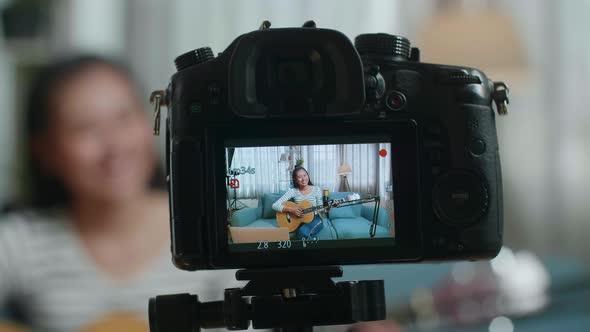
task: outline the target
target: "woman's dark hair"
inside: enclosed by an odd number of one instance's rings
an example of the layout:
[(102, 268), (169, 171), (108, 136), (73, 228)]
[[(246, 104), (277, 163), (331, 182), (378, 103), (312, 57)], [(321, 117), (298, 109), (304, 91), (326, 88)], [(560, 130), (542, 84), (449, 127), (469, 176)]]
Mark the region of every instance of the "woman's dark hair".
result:
[(299, 186), (296, 181), (296, 175), (297, 171), (302, 170), (306, 172), (308, 176), (309, 180), (308, 185), (314, 186), (310, 178), (309, 177), (309, 173), (305, 168), (301, 167), (296, 167), (292, 172), (292, 179), (293, 187), (297, 189), (299, 189)]
[[(25, 104), (23, 133), (25, 156), (22, 178), (27, 193), (18, 207), (46, 208), (67, 206), (70, 200), (69, 194), (61, 181), (55, 177), (50, 175), (40, 167), (39, 163), (33, 155), (31, 147), (32, 138), (46, 131), (50, 124), (52, 99), (66, 81), (95, 66), (105, 66), (124, 76), (135, 88), (138, 94), (140, 90), (131, 72), (123, 65), (111, 59), (93, 55), (83, 55), (63, 59), (46, 66), (40, 70), (32, 82)], [(152, 180), (152, 187), (159, 188), (164, 188), (163, 171), (158, 167)]]

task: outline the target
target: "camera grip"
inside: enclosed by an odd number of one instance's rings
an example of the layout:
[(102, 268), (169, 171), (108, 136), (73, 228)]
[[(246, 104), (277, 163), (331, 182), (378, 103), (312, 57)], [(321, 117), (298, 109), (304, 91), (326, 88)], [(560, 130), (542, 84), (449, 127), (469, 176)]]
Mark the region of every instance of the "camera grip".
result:
[(170, 184), (171, 217), (170, 222), (172, 245), (171, 249), (174, 263), (179, 269), (194, 270), (199, 265), (205, 265), (202, 228), (204, 207), (203, 186), (203, 172), (202, 151), (200, 141), (190, 138), (176, 138), (172, 140), (170, 155)]
[(481, 226), (473, 229), (466, 230), (463, 235), (463, 240), (467, 245), (480, 246), (485, 243), (492, 250), (499, 250), (502, 242), (503, 209), (502, 208), (502, 184), (498, 141), (497, 137), (494, 111), (488, 106), (468, 104), (463, 106), (467, 121), (467, 153), (472, 166), (486, 181), (487, 191), (489, 200), (486, 212), (482, 219)]

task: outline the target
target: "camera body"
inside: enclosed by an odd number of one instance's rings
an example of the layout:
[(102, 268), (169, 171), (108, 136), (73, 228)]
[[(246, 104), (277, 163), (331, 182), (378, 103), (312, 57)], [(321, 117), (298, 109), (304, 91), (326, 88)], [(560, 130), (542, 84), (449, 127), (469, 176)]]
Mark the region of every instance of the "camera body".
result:
[[(354, 46), (347, 37), (335, 30), (305, 27), (295, 28), (262, 29), (239, 36), (217, 57), (206, 47), (179, 56), (175, 61), (178, 71), (171, 78), (165, 100), (169, 109), (167, 123), (167, 159), (171, 212), (172, 259), (178, 268), (188, 270), (219, 268), (300, 266), (425, 261), (490, 259), (497, 254), (502, 244), (502, 182), (494, 111), (491, 107), (496, 85), (477, 69), (419, 62), (419, 51), (404, 38), (385, 34), (367, 34), (356, 37)], [(252, 245), (238, 244), (227, 229), (238, 225), (234, 217), (247, 212), (233, 211), (229, 206), (228, 169), (232, 169), (232, 154), (244, 147), (283, 147), (337, 146), (341, 143), (375, 146), (381, 156), (353, 159), (373, 165), (392, 164), (377, 177), (389, 179), (389, 191), (380, 190), (393, 202), (391, 209), (380, 213), (395, 221), (382, 224), (389, 232), (380, 239), (369, 236), (346, 236), (345, 227), (361, 227), (330, 216), (335, 236), (315, 246), (290, 234), (288, 249), (283, 240), (256, 241)], [(274, 166), (267, 164), (256, 164), (256, 171)], [(270, 221), (268, 226), (273, 232), (280, 227)], [(375, 214), (372, 227), (377, 225)]]

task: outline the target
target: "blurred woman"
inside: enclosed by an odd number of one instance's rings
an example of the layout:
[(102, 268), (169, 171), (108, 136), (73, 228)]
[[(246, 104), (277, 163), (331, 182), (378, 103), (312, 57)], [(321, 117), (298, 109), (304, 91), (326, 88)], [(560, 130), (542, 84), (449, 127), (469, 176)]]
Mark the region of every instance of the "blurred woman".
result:
[(155, 184), (160, 180), (149, 118), (135, 84), (125, 68), (106, 59), (95, 57), (77, 57), (56, 63), (42, 70), (33, 85), (26, 110), (25, 133), (29, 193), (26, 208), (6, 216), (0, 222), (0, 304), (9, 303), (26, 323), (36, 330), (53, 331), (76, 331), (103, 326), (113, 331), (118, 328), (110, 322), (125, 321), (120, 328), (129, 330), (132, 324), (146, 328), (148, 298), (160, 294), (187, 292), (198, 293), (200, 300), (212, 300), (220, 298), (232, 275), (208, 272), (186, 273), (174, 268), (170, 262), (167, 196)]

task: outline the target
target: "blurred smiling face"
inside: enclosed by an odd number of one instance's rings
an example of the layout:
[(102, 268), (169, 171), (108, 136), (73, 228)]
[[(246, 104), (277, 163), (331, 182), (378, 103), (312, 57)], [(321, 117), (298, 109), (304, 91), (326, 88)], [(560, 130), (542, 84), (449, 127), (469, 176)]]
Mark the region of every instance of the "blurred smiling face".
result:
[(38, 140), (36, 149), (45, 168), (62, 180), (74, 199), (82, 197), (110, 201), (122, 200), (131, 198), (147, 189), (154, 169), (156, 160), (148, 117), (142, 110), (142, 106), (131, 83), (124, 75), (105, 65), (96, 64), (82, 70), (60, 84), (54, 94), (50, 104), (49, 126), (45, 136)]

